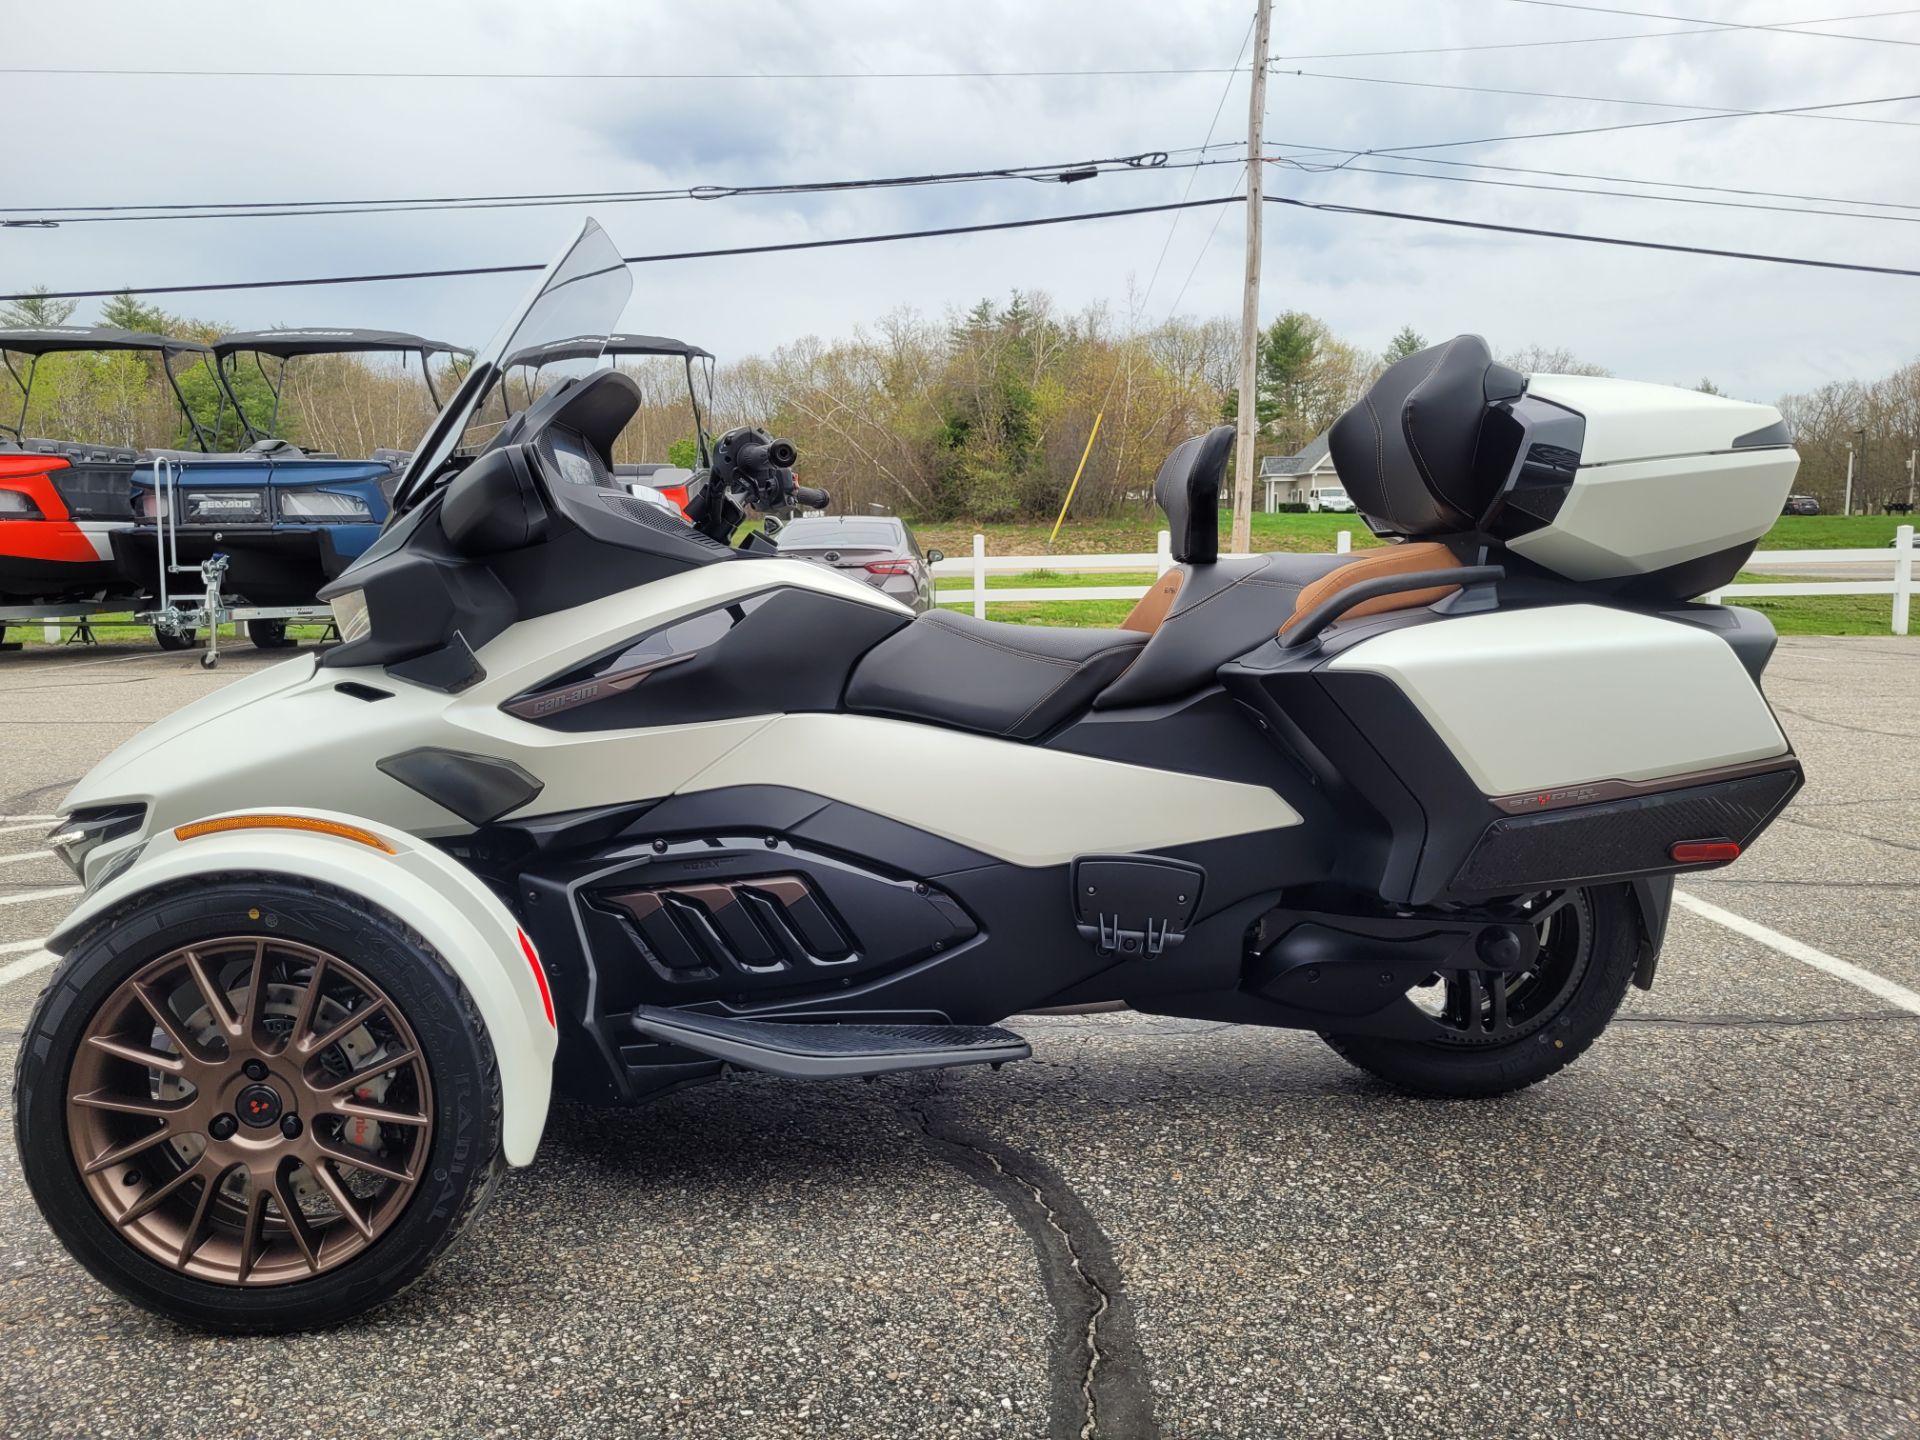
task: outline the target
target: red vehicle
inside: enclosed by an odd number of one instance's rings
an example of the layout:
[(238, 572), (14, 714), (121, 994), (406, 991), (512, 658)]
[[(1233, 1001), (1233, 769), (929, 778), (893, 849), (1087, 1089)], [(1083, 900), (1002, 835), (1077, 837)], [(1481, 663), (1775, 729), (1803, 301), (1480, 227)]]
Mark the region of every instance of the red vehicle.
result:
[(143, 452), (110, 444), (29, 438), (23, 434), (35, 378), (42, 357), (56, 352), (155, 352), (200, 450), (210, 450), (217, 434), (193, 416), (171, 367), (175, 356), (209, 356), (209, 347), (194, 341), (109, 327), (0, 328), (0, 361), (23, 394), (15, 423), (0, 422), (0, 606), (11, 607), (133, 595), (134, 590), (115, 568), (110, 533), (133, 522), (130, 480)]

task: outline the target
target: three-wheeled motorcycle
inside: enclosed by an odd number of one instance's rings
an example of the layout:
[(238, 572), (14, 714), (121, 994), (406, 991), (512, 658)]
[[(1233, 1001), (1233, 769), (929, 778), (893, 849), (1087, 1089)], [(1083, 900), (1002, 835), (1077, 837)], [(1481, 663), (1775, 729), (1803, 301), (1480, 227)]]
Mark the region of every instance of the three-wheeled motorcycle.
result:
[(1760, 615), (1690, 599), (1728, 581), (1775, 517), (1798, 463), (1775, 411), (1714, 396), (1622, 381), (1514, 373), (1468, 335), (1394, 363), (1331, 433), (1341, 479), (1388, 547), (1348, 555), (1218, 554), (1218, 496), (1233, 437), (1225, 427), (1180, 444), (1156, 481), (1178, 563), (1116, 629), (1022, 627), (905, 605), (739, 531), (746, 510), (826, 501), (792, 480), (793, 447), (753, 429), (722, 436), (682, 518), (626, 493), (610, 454), (639, 397), (614, 369), (552, 383), (478, 448), (462, 438), (509, 356), (530, 344), (613, 329), (631, 284), (617, 251), (590, 223), (476, 364), (413, 456), (380, 540), (327, 588), (343, 640), (206, 696), (118, 749), (75, 788), (52, 844), (84, 879), (86, 897), (48, 943), (62, 958), (21, 1043), (15, 1118), (26, 1180), (57, 1236), (94, 1275), (137, 1303), (209, 1329), (268, 1330), (328, 1323), (376, 1304), (418, 1278), (483, 1206), (500, 1166), (533, 1161), (552, 1092), (631, 1103), (739, 1069), (810, 1080), (1021, 1060), (1029, 1045), (999, 1022), (1028, 1011), (1099, 1005), (1317, 1032), (1350, 1061), (1396, 1086), (1433, 1096), (1494, 1096), (1552, 1076), (1594, 1044), (1632, 984), (1654, 983), (1674, 875), (1724, 865), (1754, 841), (1801, 784), (1801, 769), (1758, 685), (1775, 637)]

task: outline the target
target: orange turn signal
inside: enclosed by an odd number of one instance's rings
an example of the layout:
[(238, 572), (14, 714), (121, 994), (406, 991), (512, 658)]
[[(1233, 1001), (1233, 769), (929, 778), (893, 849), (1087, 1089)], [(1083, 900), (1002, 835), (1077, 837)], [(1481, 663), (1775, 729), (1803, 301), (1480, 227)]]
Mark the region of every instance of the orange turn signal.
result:
[(356, 827), (326, 820), (292, 815), (252, 814), (216, 818), (176, 827), (173, 832), (177, 840), (185, 841), (207, 835), (254, 829), (282, 829), (324, 834), (353, 841), (390, 855), (398, 853), (393, 846), (372, 832)]

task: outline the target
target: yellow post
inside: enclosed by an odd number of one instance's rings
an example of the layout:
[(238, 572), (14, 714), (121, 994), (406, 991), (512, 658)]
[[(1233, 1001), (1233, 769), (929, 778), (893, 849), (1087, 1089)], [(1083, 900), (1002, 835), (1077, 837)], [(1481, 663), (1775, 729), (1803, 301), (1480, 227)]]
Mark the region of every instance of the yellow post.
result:
[(1104, 411), (1097, 412), (1087, 442), (1066, 496), (1047, 543), (1050, 552), (1075, 493), (1100, 427)]

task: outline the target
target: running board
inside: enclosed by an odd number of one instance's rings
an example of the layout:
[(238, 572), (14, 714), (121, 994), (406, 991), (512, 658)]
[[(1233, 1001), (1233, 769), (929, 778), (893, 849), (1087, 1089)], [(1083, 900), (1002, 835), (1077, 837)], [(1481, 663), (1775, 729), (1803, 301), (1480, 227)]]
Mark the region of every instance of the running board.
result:
[(870, 1023), (799, 1023), (742, 1019), (643, 1005), (634, 1010), (631, 1023), (646, 1037), (686, 1048), (739, 1067), (789, 1078), (817, 1079), (861, 1076), (983, 1063), (998, 1064), (1030, 1057), (1031, 1047), (1022, 1037), (998, 1027)]

